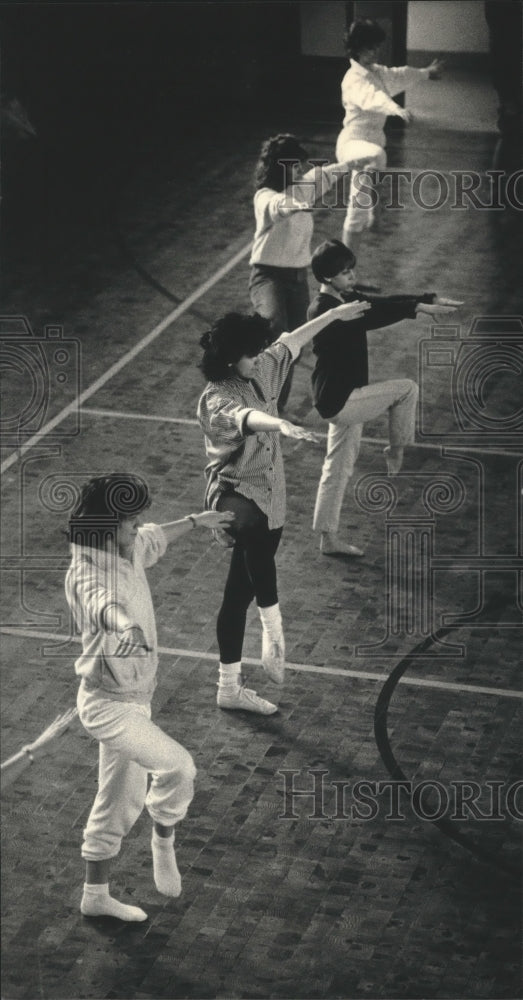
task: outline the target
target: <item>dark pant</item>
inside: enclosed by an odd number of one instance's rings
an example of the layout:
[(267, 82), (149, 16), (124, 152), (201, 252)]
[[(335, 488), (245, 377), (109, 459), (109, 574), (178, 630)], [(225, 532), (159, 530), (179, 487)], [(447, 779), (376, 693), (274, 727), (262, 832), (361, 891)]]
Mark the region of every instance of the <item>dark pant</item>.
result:
[(254, 597), (259, 607), (270, 607), (278, 602), (275, 556), (282, 533), (282, 528), (269, 530), (267, 517), (254, 502), (237, 493), (231, 492), (222, 494), (217, 504), (217, 509), (234, 511), (235, 521), (229, 530), (235, 540), (222, 603), (217, 619), (217, 636), (221, 662), (227, 664), (241, 661), (247, 613), (249, 607)]
[[(256, 311), (271, 322), (274, 340), (283, 332), (290, 332), (306, 322), (309, 303), (309, 295), (306, 268), (288, 268), (257, 264), (252, 266), (249, 287), (251, 301)], [(283, 409), (288, 399), (292, 383), (293, 367), (290, 371), (279, 396), (279, 408)]]

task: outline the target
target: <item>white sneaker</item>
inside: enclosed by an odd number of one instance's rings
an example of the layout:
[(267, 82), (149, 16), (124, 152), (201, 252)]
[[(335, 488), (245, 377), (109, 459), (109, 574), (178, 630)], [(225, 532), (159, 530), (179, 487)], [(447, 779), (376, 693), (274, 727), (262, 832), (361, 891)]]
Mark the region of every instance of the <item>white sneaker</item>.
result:
[(258, 696), (255, 691), (247, 688), (242, 684), (235, 686), (231, 685), (222, 687), (218, 686), (217, 703), (220, 708), (250, 711), (256, 713), (264, 715), (270, 715), (278, 711), (277, 706)]
[(280, 685), (284, 683), (285, 665), (285, 643), (283, 635), (277, 640), (273, 639), (264, 629), (262, 632), (262, 662), (263, 668), (271, 680), (275, 683)]

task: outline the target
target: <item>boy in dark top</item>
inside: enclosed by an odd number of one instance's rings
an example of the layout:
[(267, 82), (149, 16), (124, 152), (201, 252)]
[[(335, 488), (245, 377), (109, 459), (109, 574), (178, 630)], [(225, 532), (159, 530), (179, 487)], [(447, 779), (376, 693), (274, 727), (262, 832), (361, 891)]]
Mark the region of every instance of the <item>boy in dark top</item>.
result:
[[(418, 385), (410, 379), (390, 380), (369, 384), (367, 330), (384, 327), (408, 318), (415, 319), (420, 312), (438, 317), (454, 312), (461, 303), (429, 294), (420, 295), (366, 296), (372, 308), (355, 321), (333, 321), (313, 339), (313, 352), (317, 356), (312, 378), (314, 403), (320, 415), (329, 421), (327, 450), (316, 498), (313, 528), (321, 533), (320, 550), (325, 555), (362, 556), (363, 550), (338, 538), (339, 522), (343, 498), (359, 452), (363, 423), (387, 412), (389, 416), (389, 444), (384, 450), (388, 475), (395, 475), (401, 470), (405, 446), (414, 441)], [(321, 284), (320, 291), (309, 307), (308, 316), (311, 320), (331, 309), (341, 301), (354, 301), (358, 299), (354, 269), (356, 260), (351, 250), (338, 240), (323, 242), (314, 252), (311, 265), (315, 277)]]

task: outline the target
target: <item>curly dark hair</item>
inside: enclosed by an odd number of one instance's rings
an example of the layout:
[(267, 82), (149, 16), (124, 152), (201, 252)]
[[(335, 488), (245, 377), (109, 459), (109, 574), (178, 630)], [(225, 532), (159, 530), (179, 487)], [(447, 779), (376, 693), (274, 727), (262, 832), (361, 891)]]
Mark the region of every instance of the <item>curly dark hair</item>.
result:
[(282, 161), (301, 161), (308, 158), (308, 154), (297, 137), (291, 134), (279, 134), (266, 140), (262, 145), (258, 162), (255, 169), (254, 179), (255, 191), (265, 187), (279, 192), (283, 191), (288, 184), (289, 173)]
[(361, 54), (362, 50), (375, 48), (385, 40), (386, 34), (379, 24), (375, 20), (367, 19), (356, 19), (350, 26), (344, 37), (345, 44), (349, 56), (357, 60)]
[(114, 473), (104, 476), (94, 477), (84, 484), (69, 520), (69, 538), (71, 542), (98, 548), (105, 548), (109, 538), (114, 538), (117, 525), (122, 518), (132, 517), (152, 505), (148, 486), (141, 477), (127, 473)]
[(231, 365), (235, 364), (244, 356), (255, 357), (274, 339), (270, 322), (258, 314), (243, 314), (231, 312), (215, 322), (212, 328), (201, 336), (200, 344), (204, 352), (199, 368), (210, 382), (218, 382), (231, 377)]

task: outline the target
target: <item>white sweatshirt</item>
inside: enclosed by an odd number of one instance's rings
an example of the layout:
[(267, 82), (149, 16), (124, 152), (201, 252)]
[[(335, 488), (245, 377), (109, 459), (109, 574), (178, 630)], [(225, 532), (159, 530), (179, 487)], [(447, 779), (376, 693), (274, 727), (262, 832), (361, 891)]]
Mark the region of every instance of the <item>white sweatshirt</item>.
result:
[(385, 146), (384, 131), (386, 116), (398, 114), (398, 105), (392, 98), (397, 94), (402, 92), (429, 78), (429, 68), (417, 69), (409, 66), (397, 67), (388, 67), (375, 63), (367, 69), (351, 58), (351, 64), (342, 81), (341, 90), (345, 115), (343, 123), (347, 138), (363, 140)]

